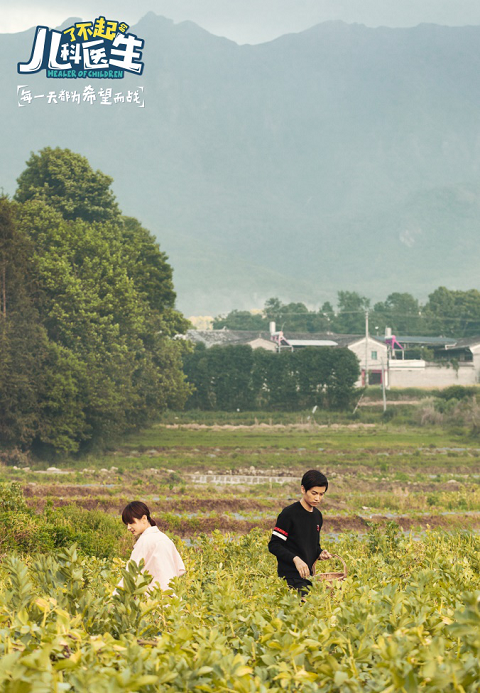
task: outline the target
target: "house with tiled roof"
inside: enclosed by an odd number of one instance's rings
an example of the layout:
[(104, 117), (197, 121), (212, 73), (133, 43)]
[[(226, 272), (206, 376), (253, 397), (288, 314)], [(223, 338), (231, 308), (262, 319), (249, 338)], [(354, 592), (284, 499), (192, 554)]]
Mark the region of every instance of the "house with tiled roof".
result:
[(196, 344), (202, 343), (208, 348), (215, 346), (240, 345), (243, 344), (251, 346), (254, 349), (259, 348), (263, 348), (269, 351), (277, 351), (277, 345), (273, 342), (269, 333), (265, 332), (245, 331), (224, 329), (216, 330), (198, 330), (190, 329), (182, 337)]

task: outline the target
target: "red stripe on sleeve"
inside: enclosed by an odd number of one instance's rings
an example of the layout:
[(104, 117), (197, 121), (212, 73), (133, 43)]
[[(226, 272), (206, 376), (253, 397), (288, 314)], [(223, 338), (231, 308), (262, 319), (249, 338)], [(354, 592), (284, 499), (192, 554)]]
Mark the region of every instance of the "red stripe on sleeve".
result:
[(276, 526), (275, 528), (274, 526), (274, 531), (277, 531), (281, 533), (287, 537), (288, 537), (288, 533), (284, 530)]

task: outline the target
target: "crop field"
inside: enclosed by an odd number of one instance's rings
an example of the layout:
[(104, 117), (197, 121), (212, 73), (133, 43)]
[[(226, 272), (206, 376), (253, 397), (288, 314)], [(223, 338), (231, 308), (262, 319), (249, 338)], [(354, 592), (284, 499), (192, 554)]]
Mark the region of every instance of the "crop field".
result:
[[(0, 542), (0, 690), (14, 693), (54, 691), (249, 691), (405, 691), (478, 691), (480, 667), (480, 441), (461, 432), (379, 423), (313, 423), (303, 419), (267, 421), (216, 421), (214, 415), (201, 421), (172, 416), (143, 434), (128, 438), (104, 455), (36, 463), (21, 456), (0, 468), (2, 536)], [(315, 466), (328, 476), (330, 485), (322, 505), (324, 520), (322, 547), (342, 556), (348, 567), (348, 579), (330, 588), (318, 579), (305, 604), (276, 577), (275, 560), (266, 549), (269, 532), (280, 509), (298, 498), (301, 473)], [(113, 596), (132, 544), (118, 516), (126, 503), (136, 499), (146, 501), (161, 529), (172, 535), (188, 567), (185, 577), (175, 579), (175, 594), (145, 595), (147, 581), (131, 567), (125, 579), (125, 591)], [(320, 570), (332, 570), (332, 562), (322, 563)]]
[(397, 427), (382, 424), (316, 425), (305, 423), (216, 424), (213, 417), (210, 423), (185, 422), (160, 424), (139, 436), (131, 437), (105, 455), (55, 462), (54, 469), (47, 463), (30, 466), (28, 462), (0, 468), (0, 481), (20, 483), (29, 508), (38, 512), (69, 506), (101, 511), (117, 517), (126, 503), (134, 499), (143, 499), (149, 505), (161, 528), (184, 538), (214, 529), (242, 534), (254, 528), (269, 529), (281, 508), (298, 498), (299, 481), (303, 472), (310, 468), (318, 468), (329, 477), (330, 487), (323, 504), (325, 534), (367, 529), (368, 523), (395, 520), (405, 530), (433, 528), (480, 528), (480, 440), (455, 433), (409, 426)]
[(258, 530), (237, 539), (216, 533), (199, 537), (190, 546), (180, 545), (189, 572), (175, 581), (176, 596), (144, 594), (147, 581), (133, 570), (125, 574), (125, 591), (112, 598), (112, 591), (121, 574), (121, 561), (80, 557), (72, 549), (24, 562), (11, 556), (2, 562), (0, 597), (0, 683), (2, 691), (90, 691), (112, 693), (123, 691), (237, 691), (241, 692), (284, 691), (376, 691), (384, 693), (425, 691), (477, 691), (480, 674), (480, 620), (479, 539), (465, 531), (449, 535), (432, 531), (416, 542), (390, 526), (387, 532), (370, 532), (365, 542), (352, 535), (341, 536), (336, 548), (348, 563), (350, 574), (346, 581), (331, 589), (316, 581), (305, 604), (274, 576), (274, 562), (265, 550), (266, 534)]

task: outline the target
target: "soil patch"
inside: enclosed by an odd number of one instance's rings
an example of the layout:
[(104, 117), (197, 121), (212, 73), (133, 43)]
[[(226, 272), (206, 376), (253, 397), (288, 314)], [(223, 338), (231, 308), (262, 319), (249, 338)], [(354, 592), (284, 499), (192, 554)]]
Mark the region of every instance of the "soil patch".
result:
[(113, 496), (110, 492), (113, 488), (112, 487), (106, 488), (102, 485), (85, 487), (85, 486), (66, 485), (60, 484), (56, 485), (48, 484), (38, 484), (34, 486), (27, 485), (23, 487), (23, 493), (26, 498), (39, 497), (85, 497), (106, 495)]
[[(163, 531), (169, 530), (182, 537), (188, 537), (196, 535), (201, 532), (209, 533), (215, 530), (236, 534), (245, 534), (255, 528), (268, 530), (272, 528), (274, 520), (266, 518), (254, 521), (238, 520), (221, 516), (217, 518), (195, 518), (191, 520), (180, 520), (173, 526), (167, 522), (160, 520), (158, 524)], [(408, 531), (416, 529), (443, 528), (447, 530), (458, 529), (471, 529), (480, 527), (480, 512), (477, 516), (453, 515), (447, 516), (398, 517), (394, 519), (403, 531)], [(384, 525), (393, 519), (381, 516), (375, 517), (368, 521), (358, 516), (351, 517), (328, 517), (325, 521), (323, 529), (324, 533), (357, 532), (366, 532), (368, 528), (368, 522)]]
[(265, 423), (253, 424), (213, 424), (213, 425), (193, 423), (189, 424), (163, 424), (158, 427), (173, 430), (212, 430), (216, 431), (227, 430), (231, 431), (236, 430), (292, 430), (309, 431), (319, 429), (344, 429), (348, 430), (367, 429), (375, 428), (378, 425), (373, 423), (331, 424), (317, 424), (313, 422), (302, 424), (269, 424)]
[[(367, 532), (370, 522), (383, 526), (393, 519), (404, 532), (417, 529), (442, 528), (447, 530), (480, 528), (480, 513), (468, 514), (405, 516), (388, 517), (383, 515), (376, 515), (367, 519), (357, 515), (349, 516), (325, 516), (323, 533), (360, 532)], [(161, 531), (169, 531), (184, 538), (195, 536), (201, 533), (209, 533), (215, 530), (235, 534), (245, 534), (256, 528), (268, 530), (273, 527), (277, 513), (285, 504), (280, 502), (277, 508), (272, 508), (270, 517), (249, 520), (237, 519), (220, 514), (214, 517), (166, 517), (161, 514), (173, 510), (172, 505), (166, 506), (161, 503), (152, 503), (151, 510)], [(75, 504), (89, 510), (101, 510), (118, 516), (127, 499), (82, 499)], [(46, 499), (30, 499), (28, 505), (40, 511), (45, 507)], [(53, 507), (61, 507), (73, 503), (70, 499), (58, 499), (53, 499)], [(227, 511), (233, 507), (227, 502), (223, 509)], [(237, 512), (243, 508), (237, 502), (234, 507)], [(215, 510), (222, 510), (221, 503), (226, 501), (220, 501)], [(248, 506), (242, 509), (254, 509)], [(198, 510), (203, 510), (199, 503)]]
[[(285, 499), (266, 500), (262, 502), (249, 499), (192, 499), (184, 500), (180, 499), (148, 501), (148, 505), (151, 510), (152, 516), (157, 516), (162, 513), (180, 513), (215, 512), (270, 511), (273, 519), (286, 504)], [(50, 496), (49, 500), (54, 508), (67, 506), (72, 504), (88, 510), (99, 509), (111, 512), (119, 513), (129, 501), (127, 497), (88, 498), (54, 497)], [(47, 499), (43, 497), (27, 498), (27, 505), (37, 511), (42, 511), (47, 503)]]

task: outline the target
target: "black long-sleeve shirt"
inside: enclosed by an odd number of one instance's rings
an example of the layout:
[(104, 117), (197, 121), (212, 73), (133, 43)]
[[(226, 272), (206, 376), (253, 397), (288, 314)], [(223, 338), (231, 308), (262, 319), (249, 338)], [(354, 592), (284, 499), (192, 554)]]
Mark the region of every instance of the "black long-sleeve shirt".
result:
[(278, 576), (283, 577), (298, 577), (299, 573), (293, 561), (297, 555), (308, 565), (311, 574), (313, 565), (318, 558), (322, 550), (320, 544), (320, 532), (323, 522), (322, 514), (317, 508), (313, 508), (312, 512), (306, 510), (299, 501), (283, 509), (278, 518), (268, 545), (269, 551), (277, 557), (278, 565)]

